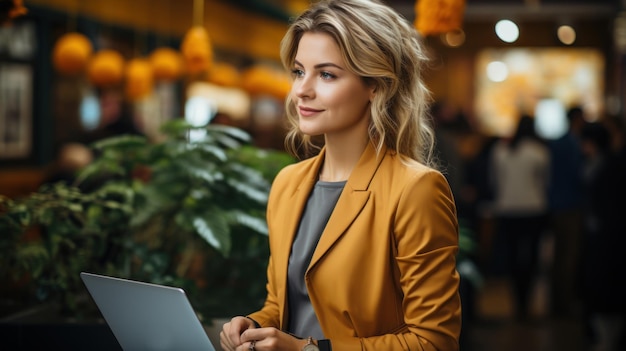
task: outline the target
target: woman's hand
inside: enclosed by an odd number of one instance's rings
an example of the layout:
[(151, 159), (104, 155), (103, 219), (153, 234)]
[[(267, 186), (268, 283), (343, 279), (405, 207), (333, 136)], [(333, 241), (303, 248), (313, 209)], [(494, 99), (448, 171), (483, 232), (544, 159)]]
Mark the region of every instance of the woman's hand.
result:
[(300, 339), (274, 328), (257, 328), (255, 329), (246, 329), (240, 336), (240, 341), (246, 347), (241, 347), (236, 351), (247, 351), (251, 350), (260, 351), (300, 351), (306, 343), (306, 340)]
[[(239, 347), (245, 342), (241, 340), (242, 335), (246, 330), (255, 328), (255, 325), (253, 321), (245, 317), (238, 316), (231, 319), (231, 321), (224, 324), (221, 332), (220, 333), (220, 343), (223, 350), (228, 351), (236, 351), (238, 346)], [(245, 347), (240, 347), (239, 350), (249, 350), (249, 345)]]

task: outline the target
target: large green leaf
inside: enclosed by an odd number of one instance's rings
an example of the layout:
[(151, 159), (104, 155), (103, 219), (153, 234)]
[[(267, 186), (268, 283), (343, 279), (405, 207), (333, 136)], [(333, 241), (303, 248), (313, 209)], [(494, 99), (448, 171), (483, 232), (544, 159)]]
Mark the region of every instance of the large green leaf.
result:
[(259, 204), (266, 204), (268, 197), (268, 193), (263, 189), (259, 189), (255, 184), (251, 184), (247, 182), (232, 178), (225, 179), (229, 185), (235, 189), (240, 193), (244, 195), (250, 199), (255, 201)]
[(229, 256), (231, 247), (230, 228), (225, 216), (220, 215), (219, 211), (207, 211), (201, 216), (197, 216), (193, 218), (193, 225), (199, 235), (210, 245), (216, 249), (225, 256)]
[(132, 227), (137, 227), (145, 224), (153, 218), (173, 206), (170, 199), (160, 186), (149, 185), (144, 187), (143, 187), (137, 197), (137, 202), (135, 208), (135, 212), (131, 219), (130, 223)]
[(149, 142), (147, 138), (142, 136), (132, 135), (121, 135), (103, 139), (93, 143), (92, 147), (97, 150), (122, 150), (120, 151), (134, 150), (145, 147), (147, 146)]
[(207, 182), (205, 185), (209, 185), (218, 181), (223, 180), (224, 176), (221, 172), (214, 169), (210, 167), (181, 162), (179, 165), (180, 169), (186, 172), (190, 178), (194, 178), (201, 179)]
[(193, 128), (185, 119), (181, 118), (176, 118), (178, 119), (173, 119), (168, 121), (160, 126), (160, 131), (166, 135), (173, 139), (185, 137), (190, 129)]
[(117, 161), (113, 160), (104, 159), (100, 159), (88, 165), (80, 171), (78, 173), (76, 181), (75, 180), (76, 184), (81, 184), (89, 180), (100, 177), (104, 175), (109, 177), (114, 176), (122, 176), (126, 175), (126, 169), (120, 165)]
[(223, 162), (227, 161), (227, 155), (225, 151), (221, 148), (217, 146), (208, 144), (200, 143), (193, 143), (189, 144), (187, 150), (192, 151), (197, 151), (201, 152), (210, 157), (214, 157), (218, 160)]
[(233, 127), (226, 126), (224, 125), (214, 124), (207, 127), (207, 131), (211, 134), (217, 134), (213, 132), (215, 132), (223, 134), (238, 140), (242, 142), (248, 143), (252, 141), (251, 136), (246, 132), (241, 129)]
[(260, 218), (249, 213), (241, 211), (232, 211), (232, 217), (235, 223), (246, 227), (251, 229), (260, 234), (268, 235), (268, 229), (266, 220), (264, 218)]

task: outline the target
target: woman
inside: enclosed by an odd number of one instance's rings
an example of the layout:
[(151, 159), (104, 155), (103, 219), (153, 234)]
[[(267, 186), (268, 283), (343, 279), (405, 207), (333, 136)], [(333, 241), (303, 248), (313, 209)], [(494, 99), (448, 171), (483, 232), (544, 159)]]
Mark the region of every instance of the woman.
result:
[(268, 266), (268, 293), (264, 308), (245, 317), (236, 317), (224, 325), (220, 336), (222, 349), (230, 350), (458, 350), (461, 313), (455, 257), (458, 247), (456, 212), (450, 189), (443, 175), (428, 166), (432, 152), (433, 135), (425, 116), (429, 94), (420, 77), (425, 55), (412, 26), (390, 8), (377, 1), (360, 0), (332, 1), (320, 1), (296, 19), (283, 39), (281, 53), (282, 62), (293, 74), (293, 86), (285, 105), (291, 128), (285, 143), (290, 150), (308, 152), (316, 150), (312, 137), (323, 136), (324, 146), (317, 155), (283, 169), (275, 179), (270, 195), (267, 214), (271, 255)]

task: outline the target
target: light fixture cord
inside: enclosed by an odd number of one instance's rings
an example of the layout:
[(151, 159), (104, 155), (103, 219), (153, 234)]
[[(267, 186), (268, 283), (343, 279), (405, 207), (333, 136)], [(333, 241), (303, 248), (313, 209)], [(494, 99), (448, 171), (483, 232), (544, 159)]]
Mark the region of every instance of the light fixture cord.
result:
[(204, 9), (204, 0), (194, 0), (194, 6), (193, 10), (194, 22), (193, 24), (196, 26), (202, 26), (204, 21), (203, 19)]

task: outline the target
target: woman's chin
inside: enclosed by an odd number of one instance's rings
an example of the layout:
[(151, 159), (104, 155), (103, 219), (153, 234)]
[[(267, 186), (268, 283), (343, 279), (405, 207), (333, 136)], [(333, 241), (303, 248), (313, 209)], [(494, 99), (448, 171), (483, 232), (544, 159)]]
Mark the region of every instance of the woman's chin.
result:
[(300, 125), (299, 129), (302, 134), (307, 135), (313, 137), (317, 136), (322, 135), (325, 133), (318, 128), (313, 128), (305, 126)]

